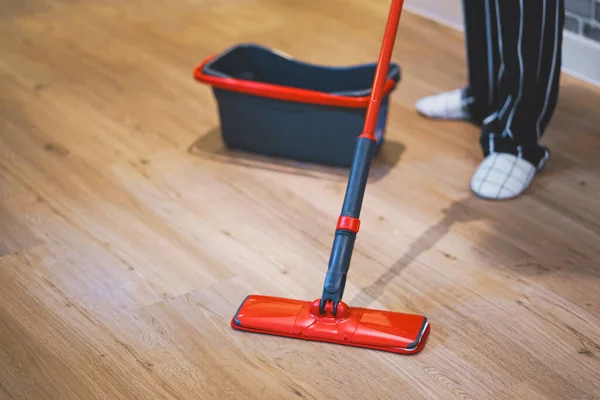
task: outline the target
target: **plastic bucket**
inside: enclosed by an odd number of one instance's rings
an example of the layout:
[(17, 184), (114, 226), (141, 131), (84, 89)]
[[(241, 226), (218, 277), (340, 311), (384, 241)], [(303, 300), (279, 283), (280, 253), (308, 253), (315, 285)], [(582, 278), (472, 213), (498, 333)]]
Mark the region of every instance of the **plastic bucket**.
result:
[[(259, 154), (333, 166), (347, 166), (351, 164), (357, 136), (361, 134), (377, 63), (345, 67), (320, 66), (299, 61), (278, 51), (254, 44), (239, 44), (219, 54), (209, 57), (195, 68), (194, 75), (197, 80), (212, 87), (218, 107), (222, 138), (228, 148)], [(389, 97), (400, 80), (400, 67), (393, 62), (389, 69), (375, 135), (377, 139), (376, 152), (383, 145), (388, 114)]]

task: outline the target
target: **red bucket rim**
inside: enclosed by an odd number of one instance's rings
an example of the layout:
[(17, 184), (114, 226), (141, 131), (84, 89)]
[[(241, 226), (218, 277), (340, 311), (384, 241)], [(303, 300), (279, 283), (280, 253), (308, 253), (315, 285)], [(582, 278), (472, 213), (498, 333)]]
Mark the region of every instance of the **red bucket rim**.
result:
[[(262, 83), (233, 78), (228, 78), (213, 76), (204, 73), (203, 70), (206, 65), (218, 56), (215, 54), (208, 57), (194, 68), (194, 78), (198, 81), (206, 84), (215, 88), (268, 98), (297, 102), (340, 107), (351, 108), (367, 108), (370, 99), (370, 95), (358, 97), (335, 95), (312, 90), (287, 87), (286, 86)], [(388, 79), (385, 84), (384, 89), (384, 96), (388, 95), (396, 85), (395, 79)]]

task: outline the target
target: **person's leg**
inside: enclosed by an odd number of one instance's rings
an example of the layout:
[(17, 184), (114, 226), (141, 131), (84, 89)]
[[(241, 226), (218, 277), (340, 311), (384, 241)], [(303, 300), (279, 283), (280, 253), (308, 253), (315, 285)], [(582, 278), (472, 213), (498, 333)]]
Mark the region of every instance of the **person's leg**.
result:
[(422, 98), (416, 104), (417, 110), (423, 115), (431, 118), (446, 119), (468, 120), (480, 125), (485, 118), (496, 109), (496, 101), (498, 97), (498, 77), (502, 56), (498, 47), (498, 34), (494, 0), (463, 0), (463, 5), (465, 32), (465, 43), (468, 73), (468, 81), (464, 87)]
[(527, 1), (523, 0), (494, 0), (498, 14), (499, 42), (504, 63), (500, 70), (499, 101), (502, 105), (497, 112), (491, 115), (483, 126), (480, 142), (485, 159), (474, 174), (471, 183), (472, 190), (481, 197), (492, 199), (504, 199), (516, 197), (527, 189), (535, 175), (544, 165), (550, 154), (547, 148), (538, 144), (551, 118), (557, 102), (560, 79), (562, 36), (564, 20), (564, 0)]

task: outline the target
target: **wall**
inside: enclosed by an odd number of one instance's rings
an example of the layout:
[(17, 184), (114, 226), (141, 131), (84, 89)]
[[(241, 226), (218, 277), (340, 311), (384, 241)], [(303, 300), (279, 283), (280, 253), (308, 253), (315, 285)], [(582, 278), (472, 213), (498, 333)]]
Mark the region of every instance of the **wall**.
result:
[(576, 34), (600, 43), (600, 0), (565, 0), (566, 15), (565, 24), (565, 29)]
[[(576, 77), (600, 87), (600, 0), (564, 0), (567, 13), (563, 38), (563, 72)], [(461, 31), (463, 30), (462, 0), (405, 0), (405, 9)]]

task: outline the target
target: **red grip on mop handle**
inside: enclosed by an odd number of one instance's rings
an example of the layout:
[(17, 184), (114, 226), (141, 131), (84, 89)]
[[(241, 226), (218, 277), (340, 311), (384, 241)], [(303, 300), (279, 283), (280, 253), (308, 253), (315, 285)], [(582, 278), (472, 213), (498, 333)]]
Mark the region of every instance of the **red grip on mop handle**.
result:
[(362, 134), (358, 137), (367, 138), (376, 141), (374, 134), (376, 128), (378, 115), (384, 91), (384, 85), (386, 81), (398, 27), (403, 4), (403, 0), (392, 0), (380, 53), (375, 74), (373, 88), (366, 114), (364, 128)]
[(337, 223), (336, 230), (345, 230), (350, 231), (354, 233), (358, 233), (360, 226), (360, 220), (357, 218), (352, 217), (348, 216), (340, 216)]

